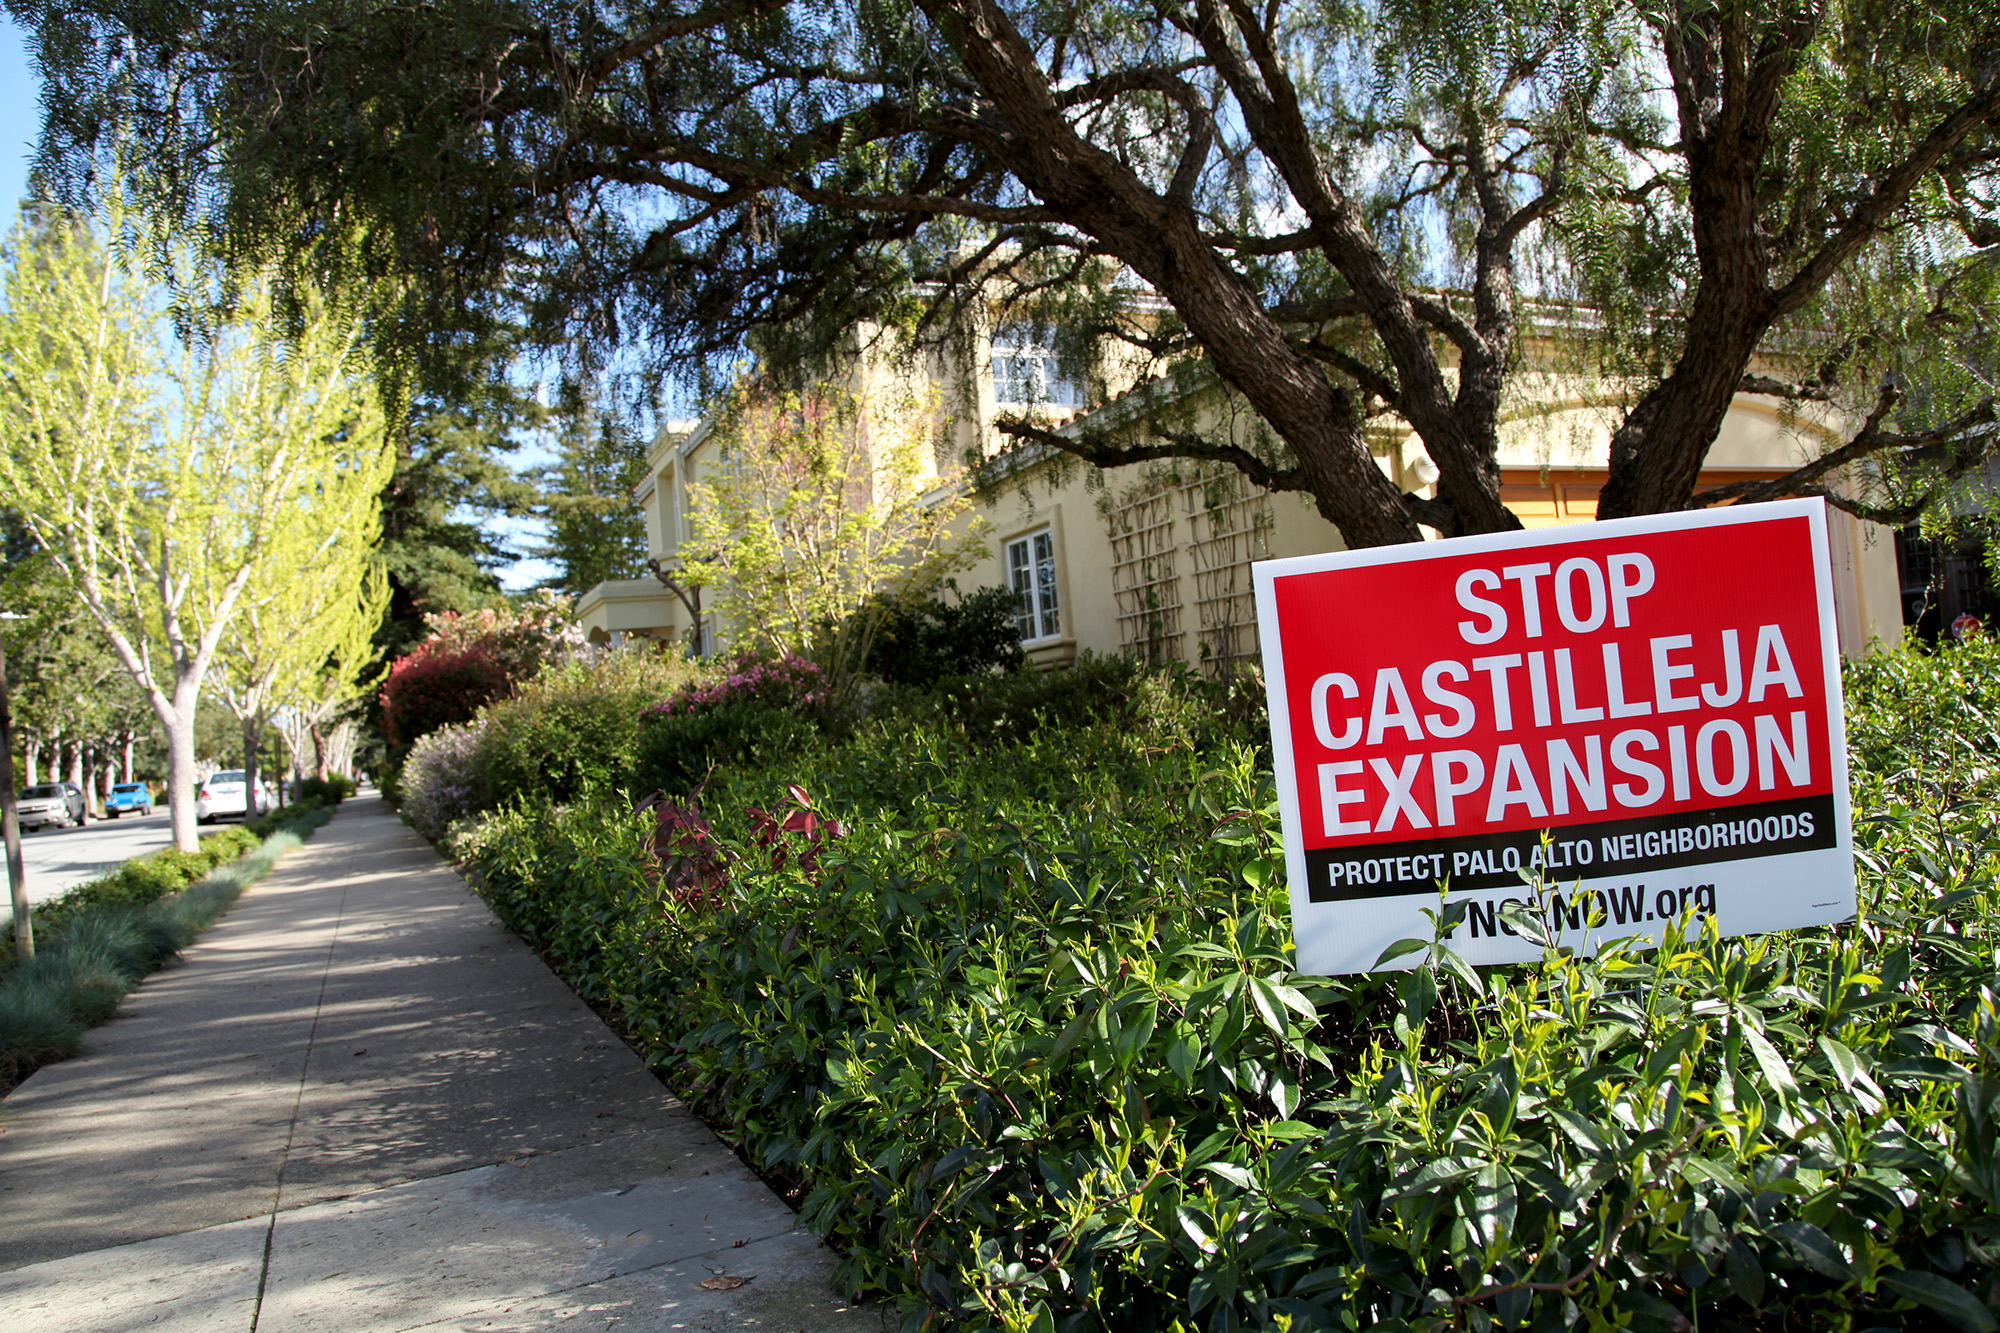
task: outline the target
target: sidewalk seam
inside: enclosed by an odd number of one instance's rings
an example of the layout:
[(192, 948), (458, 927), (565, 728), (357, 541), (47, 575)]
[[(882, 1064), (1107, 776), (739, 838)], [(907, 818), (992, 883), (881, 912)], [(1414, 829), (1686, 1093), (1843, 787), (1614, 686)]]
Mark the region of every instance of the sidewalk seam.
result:
[(281, 1208), (285, 1176), (296, 1137), (296, 1131), (331, 973), (332, 963), (344, 921), (346, 899), (352, 883), (352, 860), (342, 875), (342, 884), (311, 1024), (308, 1031), (298, 1084), (275, 1180), (249, 1333), (257, 1333), (268, 1282), (276, 1225)]

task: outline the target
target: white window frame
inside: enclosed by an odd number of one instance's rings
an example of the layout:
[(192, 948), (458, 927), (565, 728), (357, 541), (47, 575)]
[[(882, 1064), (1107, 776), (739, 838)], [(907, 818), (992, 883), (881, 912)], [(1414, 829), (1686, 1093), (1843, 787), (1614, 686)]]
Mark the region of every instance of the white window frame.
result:
[(992, 336), (990, 366), (996, 405), (1015, 407), (1052, 407), (1078, 409), (1086, 405), (1082, 387), (1063, 374), (1058, 354), (1044, 328), (1030, 323), (1016, 323), (997, 329)]
[(1062, 638), (1061, 605), (1057, 554), (1053, 528), (1044, 526), (1007, 541), (1003, 548), (1003, 562), (1008, 586), (1016, 596), (1015, 628), (1023, 645), (1053, 641)]

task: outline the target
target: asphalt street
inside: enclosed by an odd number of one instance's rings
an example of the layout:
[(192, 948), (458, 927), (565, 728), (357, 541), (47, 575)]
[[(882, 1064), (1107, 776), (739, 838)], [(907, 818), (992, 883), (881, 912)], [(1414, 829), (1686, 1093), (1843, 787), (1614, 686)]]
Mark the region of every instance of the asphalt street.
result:
[[(94, 820), (81, 827), (64, 829), (48, 828), (24, 833), (22, 843), (30, 904), (50, 899), (77, 884), (107, 872), (126, 859), (168, 846), (172, 840), (168, 815), (163, 805), (150, 816), (129, 815), (113, 820)], [(4, 866), (0, 864), (0, 920), (11, 923), (12, 911), (4, 883)]]

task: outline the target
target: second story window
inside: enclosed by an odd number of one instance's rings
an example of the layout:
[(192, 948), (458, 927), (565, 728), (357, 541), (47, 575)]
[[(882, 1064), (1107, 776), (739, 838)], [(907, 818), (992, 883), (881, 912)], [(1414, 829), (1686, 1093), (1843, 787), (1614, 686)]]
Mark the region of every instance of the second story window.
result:
[(1010, 585), (1016, 596), (1015, 628), (1021, 641), (1029, 642), (1058, 637), (1061, 631), (1056, 585), (1056, 570), (1052, 532), (1047, 528), (1006, 544), (1006, 560)]
[(1027, 322), (1004, 326), (993, 335), (991, 367), (996, 404), (1009, 407), (1046, 406), (1080, 408), (1086, 404), (1081, 387), (1062, 374), (1060, 362), (1047, 328)]

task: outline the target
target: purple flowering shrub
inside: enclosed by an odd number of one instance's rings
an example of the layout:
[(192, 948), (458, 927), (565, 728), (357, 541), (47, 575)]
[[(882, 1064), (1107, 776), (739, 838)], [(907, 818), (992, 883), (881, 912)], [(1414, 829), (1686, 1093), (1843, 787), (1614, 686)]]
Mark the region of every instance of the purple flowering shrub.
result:
[(756, 703), (812, 709), (826, 701), (827, 691), (823, 670), (811, 660), (789, 654), (770, 659), (744, 650), (736, 655), (724, 674), (708, 680), (692, 682), (664, 700), (645, 709), (642, 716), (649, 718), (694, 714), (724, 704)]
[(695, 793), (715, 766), (743, 761), (758, 755), (773, 757), (798, 751), (817, 736), (831, 714), (830, 690), (820, 665), (793, 655), (770, 658), (740, 652), (720, 675), (689, 685), (642, 711), (635, 788), (657, 788), (675, 797)]
[(487, 787), (478, 764), (477, 752), (487, 724), (483, 717), (466, 724), (447, 726), (423, 735), (413, 746), (402, 769), (402, 815), (419, 834), (434, 842), (439, 840), (453, 821), (483, 809), (489, 804)]

